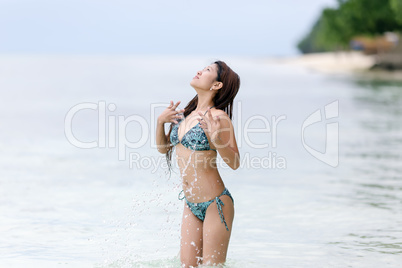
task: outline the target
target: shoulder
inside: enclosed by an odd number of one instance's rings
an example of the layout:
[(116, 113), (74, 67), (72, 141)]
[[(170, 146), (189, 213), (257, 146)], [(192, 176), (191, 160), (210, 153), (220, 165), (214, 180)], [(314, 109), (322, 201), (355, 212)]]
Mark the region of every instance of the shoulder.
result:
[(211, 110), (211, 113), (213, 117), (218, 116), (221, 118), (223, 117), (229, 119), (230, 119), (228, 115), (225, 111), (218, 109), (215, 108)]
[(217, 117), (219, 117), (219, 118), (222, 124), (223, 121), (224, 122), (228, 124), (231, 124), (232, 121), (226, 112), (222, 110), (218, 109), (215, 109), (211, 110), (211, 113), (214, 119)]

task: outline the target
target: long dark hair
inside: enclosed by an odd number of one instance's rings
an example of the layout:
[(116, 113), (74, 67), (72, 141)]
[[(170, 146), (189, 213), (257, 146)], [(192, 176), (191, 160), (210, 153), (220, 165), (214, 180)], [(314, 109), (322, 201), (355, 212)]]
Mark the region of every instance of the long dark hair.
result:
[[(233, 116), (233, 103), (234, 99), (238, 92), (240, 87), (240, 79), (239, 75), (232, 70), (225, 62), (221, 61), (215, 61), (214, 64), (218, 65), (218, 69), (216, 81), (222, 82), (223, 86), (217, 92), (213, 99), (214, 107), (221, 110), (225, 111), (228, 115), (231, 120)], [(184, 115), (186, 117), (190, 114), (196, 109), (198, 102), (198, 93), (187, 105), (185, 108)], [(171, 146), (166, 154), (166, 158), (168, 166), (169, 172), (170, 174), (171, 168), (171, 156), (173, 147)], [(172, 122), (168, 133), (169, 138), (174, 124)]]

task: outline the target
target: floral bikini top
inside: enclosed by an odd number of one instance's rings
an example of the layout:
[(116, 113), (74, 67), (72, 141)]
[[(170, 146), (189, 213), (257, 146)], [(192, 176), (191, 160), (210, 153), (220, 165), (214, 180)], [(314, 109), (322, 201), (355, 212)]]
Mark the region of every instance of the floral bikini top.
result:
[[(187, 132), (183, 137), (181, 141), (179, 140), (178, 135), (178, 130), (180, 123), (185, 120), (180, 118), (179, 123), (178, 123), (173, 126), (170, 136), (170, 140), (173, 145), (174, 146), (175, 146), (179, 143), (180, 143), (187, 148), (190, 149), (197, 151), (212, 150), (217, 151), (214, 149), (210, 148), (210, 146), (206, 135), (204, 131), (200, 126), (200, 123), (198, 123)], [(204, 114), (204, 116), (207, 112), (207, 110)]]

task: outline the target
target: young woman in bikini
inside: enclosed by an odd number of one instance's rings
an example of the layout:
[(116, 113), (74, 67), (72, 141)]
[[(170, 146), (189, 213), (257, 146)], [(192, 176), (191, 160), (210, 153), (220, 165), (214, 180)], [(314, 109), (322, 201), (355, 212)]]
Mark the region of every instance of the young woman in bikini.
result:
[[(159, 152), (166, 154), (168, 163), (171, 169), (171, 154), (174, 147), (176, 148), (176, 157), (183, 182), (182, 199), (185, 199), (181, 230), (181, 243), (180, 256), (182, 267), (194, 267), (200, 264), (215, 265), (225, 263), (234, 216), (234, 200), (227, 188), (226, 188), (218, 171), (216, 159), (218, 153), (227, 165), (235, 170), (240, 166), (240, 158), (232, 124), (233, 102), (240, 86), (240, 77), (222, 61), (217, 61), (197, 73), (189, 84), (195, 89), (197, 94), (187, 105), (183, 110), (177, 110), (180, 100), (175, 105), (172, 100), (169, 107), (161, 113), (157, 120), (156, 137)], [(164, 123), (171, 123), (169, 134), (165, 134)], [(184, 117), (178, 114), (184, 112)]]

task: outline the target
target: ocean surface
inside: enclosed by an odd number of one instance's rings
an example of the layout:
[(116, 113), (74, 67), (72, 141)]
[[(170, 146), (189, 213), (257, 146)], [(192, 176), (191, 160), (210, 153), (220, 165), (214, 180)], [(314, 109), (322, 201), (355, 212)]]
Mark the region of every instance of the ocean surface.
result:
[[(217, 59), (204, 57), (166, 56), (57, 56), (1, 55), (0, 63), (0, 267), (179, 267), (180, 226), (183, 204), (177, 197), (181, 186), (176, 166), (170, 177), (166, 172), (165, 158), (155, 150), (155, 118), (172, 101), (182, 101), (181, 109), (196, 93), (189, 83), (196, 72)], [(235, 216), (226, 267), (310, 267), (400, 267), (402, 260), (402, 83), (370, 79), (357, 76), (324, 74), (262, 58), (229, 57), (223, 58), (241, 77), (241, 88), (235, 100), (233, 122), (242, 161), (239, 170), (232, 170), (222, 163), (220, 170), (226, 186), (235, 199)]]

